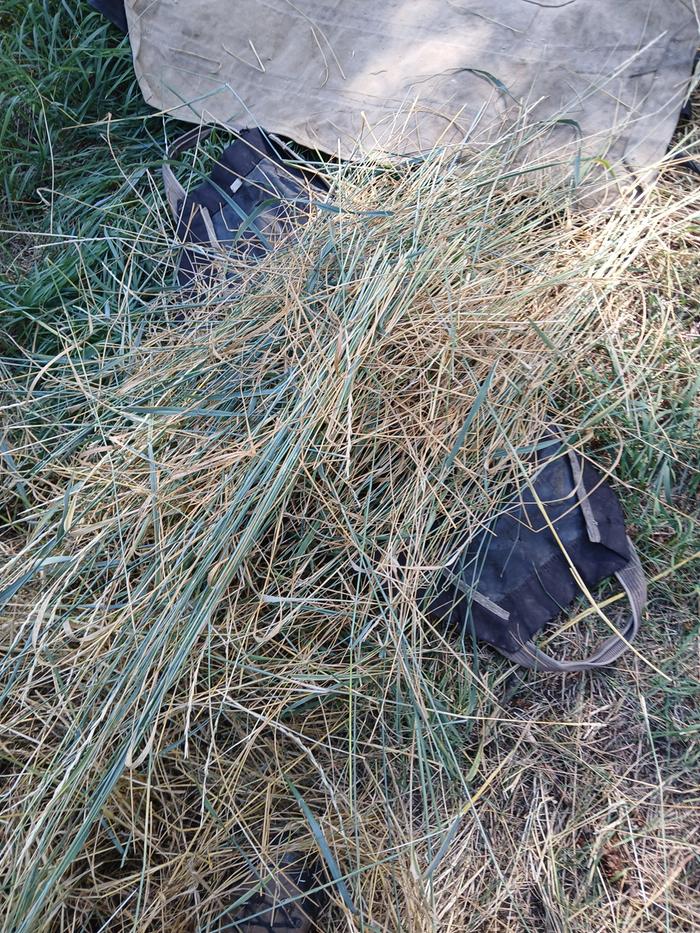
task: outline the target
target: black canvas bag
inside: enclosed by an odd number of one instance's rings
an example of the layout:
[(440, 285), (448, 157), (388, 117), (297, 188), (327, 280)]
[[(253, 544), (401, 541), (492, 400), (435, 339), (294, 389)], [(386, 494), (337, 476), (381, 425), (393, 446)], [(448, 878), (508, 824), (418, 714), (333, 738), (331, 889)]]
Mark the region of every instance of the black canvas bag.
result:
[[(218, 260), (234, 253), (247, 261), (258, 261), (268, 250), (277, 246), (294, 227), (309, 218), (313, 195), (325, 194), (326, 188), (319, 176), (302, 162), (279, 140), (256, 128), (240, 130), (233, 142), (223, 150), (207, 179), (186, 191), (168, 163), (162, 168), (167, 200), (176, 223), (177, 238), (185, 245), (178, 268), (178, 280), (181, 285), (190, 285), (197, 276), (203, 282), (209, 282)], [(169, 150), (168, 157), (172, 159), (203, 142), (210, 134), (210, 128), (198, 127), (179, 138)]]
[[(626, 650), (638, 630), (646, 600), (646, 584), (639, 559), (625, 529), (623, 513), (615, 493), (594, 468), (575, 451), (565, 446), (558, 431), (550, 430), (533, 458), (533, 472), (487, 528), (462, 544), (458, 559), (441, 574), (428, 607), (430, 617), (467, 629), (512, 660), (528, 668), (558, 672), (587, 670), (610, 664)], [(558, 661), (537, 648), (532, 638), (582, 593), (577, 574), (590, 592), (603, 580), (614, 575), (625, 590), (632, 610), (622, 629), (613, 633), (590, 657), (576, 661)]]

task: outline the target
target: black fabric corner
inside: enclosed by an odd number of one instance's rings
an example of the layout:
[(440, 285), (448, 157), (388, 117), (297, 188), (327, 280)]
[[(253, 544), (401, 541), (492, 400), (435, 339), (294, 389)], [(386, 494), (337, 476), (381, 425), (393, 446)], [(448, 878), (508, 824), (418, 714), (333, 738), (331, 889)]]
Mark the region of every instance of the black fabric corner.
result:
[(124, 34), (128, 33), (128, 25), (125, 10), (124, 0), (88, 0), (90, 6), (95, 10), (103, 15)]

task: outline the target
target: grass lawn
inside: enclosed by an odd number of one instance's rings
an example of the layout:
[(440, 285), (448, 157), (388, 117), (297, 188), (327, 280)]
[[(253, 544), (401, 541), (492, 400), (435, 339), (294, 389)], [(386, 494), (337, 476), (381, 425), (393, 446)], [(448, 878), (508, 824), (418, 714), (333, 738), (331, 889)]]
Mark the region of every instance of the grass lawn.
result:
[[(146, 108), (134, 79), (128, 42), (85, 4), (7, 0), (0, 15), (0, 398), (0, 924), (11, 933), (222, 930), (227, 909), (251, 896), (250, 878), (271, 872), (284, 838), (317, 857), (328, 900), (318, 929), (452, 933), (539, 931), (646, 933), (700, 930), (700, 535), (699, 196), (695, 177), (669, 167), (645, 194), (601, 215), (573, 210), (568, 188), (536, 172), (504, 173), (504, 154), (514, 141), (455, 163), (437, 155), (417, 167), (327, 166), (331, 200), (294, 240), (254, 269), (236, 268), (237, 282), (192, 294), (175, 288), (177, 248), (159, 177), (165, 144), (185, 127)], [(421, 611), (420, 593), (465, 527), (477, 527), (503, 499), (552, 412), (599, 466), (610, 471), (650, 583), (646, 619), (633, 649), (608, 670), (564, 677), (523, 671), (468, 636), (433, 626)], [(581, 606), (582, 619), (546, 635), (555, 654), (580, 657), (609, 629), (604, 617)], [(697, 152), (697, 130), (690, 126), (677, 146)], [(614, 624), (624, 607), (616, 599), (604, 607)]]

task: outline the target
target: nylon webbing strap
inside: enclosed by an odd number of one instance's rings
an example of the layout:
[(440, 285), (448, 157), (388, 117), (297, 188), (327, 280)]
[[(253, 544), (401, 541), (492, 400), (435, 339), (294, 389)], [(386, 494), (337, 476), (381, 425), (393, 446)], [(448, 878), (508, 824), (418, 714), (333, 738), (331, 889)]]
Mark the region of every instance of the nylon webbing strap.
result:
[(592, 510), (587, 492), (583, 482), (583, 471), (580, 459), (574, 450), (569, 449), (567, 452), (575, 484), (575, 489), (581, 511), (583, 515), (587, 533), (590, 541), (594, 543), (600, 543), (601, 539), (600, 531), (596, 520)]
[(630, 553), (630, 563), (615, 574), (628, 598), (631, 608), (631, 613), (624, 628), (620, 631), (606, 639), (595, 652), (586, 658), (574, 661), (559, 661), (539, 649), (531, 640), (524, 643), (517, 652), (505, 655), (511, 660), (527, 668), (554, 673), (575, 672), (596, 669), (610, 664), (622, 655), (636, 635), (640, 627), (647, 596), (647, 588), (645, 576), (634, 545), (628, 537)]
[[(177, 220), (179, 213), (179, 206), (186, 196), (186, 191), (176, 177), (168, 164), (164, 163), (162, 167), (162, 174), (167, 200), (173, 217)], [(211, 134), (211, 127), (198, 126), (179, 137), (167, 151), (166, 156), (171, 159), (195, 145), (205, 141)], [(212, 241), (216, 243), (216, 238)]]

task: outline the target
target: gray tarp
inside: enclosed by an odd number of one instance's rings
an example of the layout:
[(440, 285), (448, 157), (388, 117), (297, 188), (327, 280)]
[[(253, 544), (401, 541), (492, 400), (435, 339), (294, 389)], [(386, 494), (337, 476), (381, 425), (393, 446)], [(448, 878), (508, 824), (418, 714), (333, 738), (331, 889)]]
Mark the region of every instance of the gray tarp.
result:
[[(147, 102), (184, 120), (214, 122), (237, 128), (256, 124), (311, 147), (350, 157), (372, 150), (406, 154), (468, 139), (483, 139), (525, 107), (535, 119), (565, 118), (580, 125), (587, 152), (637, 170), (659, 160), (667, 149), (687, 87), (699, 33), (693, 0), (375, 0), (125, 0), (137, 79)], [(553, 129), (562, 143), (578, 133), (568, 121)]]

